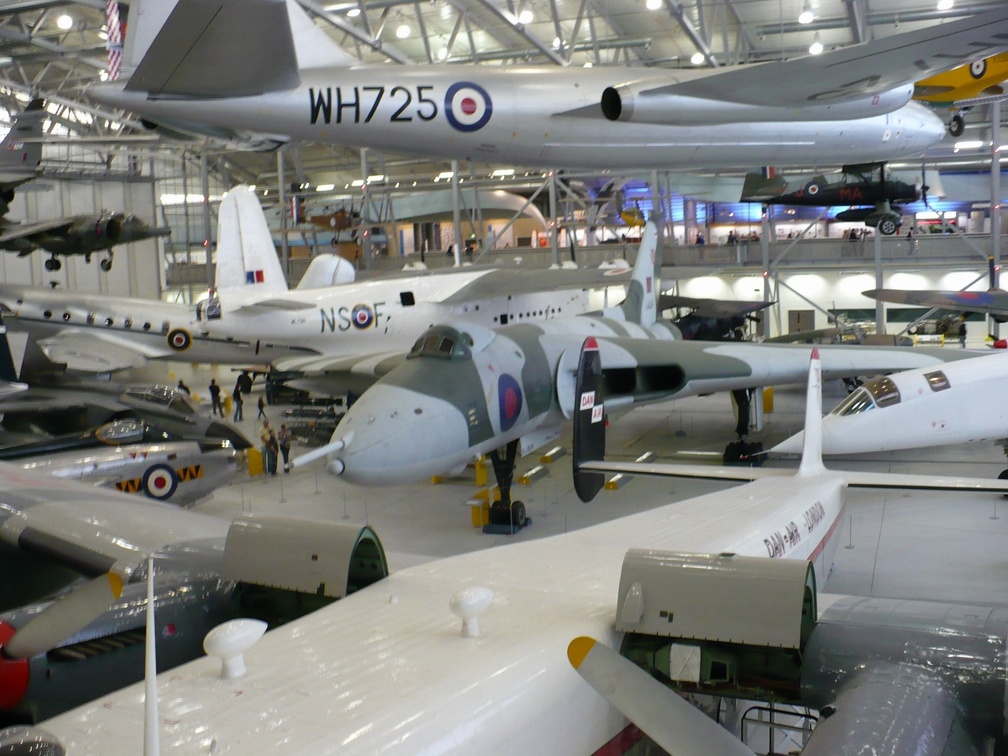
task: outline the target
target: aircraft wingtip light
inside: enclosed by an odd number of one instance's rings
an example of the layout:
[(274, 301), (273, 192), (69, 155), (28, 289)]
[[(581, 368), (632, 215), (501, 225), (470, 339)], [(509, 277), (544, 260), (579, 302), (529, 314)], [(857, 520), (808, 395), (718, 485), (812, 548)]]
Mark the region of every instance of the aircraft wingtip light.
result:
[(567, 653), (569, 661), (575, 670), (579, 669), (584, 660), (596, 643), (594, 639), (584, 636), (579, 636), (571, 641), (568, 647)]

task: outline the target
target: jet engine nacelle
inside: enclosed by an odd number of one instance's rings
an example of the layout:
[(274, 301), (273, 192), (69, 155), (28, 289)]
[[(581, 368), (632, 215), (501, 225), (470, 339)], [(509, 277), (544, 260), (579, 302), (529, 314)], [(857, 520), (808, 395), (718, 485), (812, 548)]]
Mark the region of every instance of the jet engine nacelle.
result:
[(600, 102), (602, 111), (607, 120), (651, 124), (688, 125), (720, 124), (740, 121), (761, 122), (789, 121), (797, 119), (813, 121), (830, 121), (872, 117), (895, 111), (907, 104), (913, 96), (913, 85), (905, 85), (883, 93), (842, 100), (843, 92), (830, 93), (834, 97), (809, 102), (807, 108), (781, 108), (771, 104), (759, 105), (680, 95), (657, 89), (650, 85), (642, 87), (635, 82), (604, 88)]
[(68, 230), (67, 235), (68, 239), (75, 239), (88, 248), (99, 248), (113, 245), (118, 242), (122, 232), (123, 215), (119, 213), (105, 213), (96, 218), (92, 216), (78, 219)]

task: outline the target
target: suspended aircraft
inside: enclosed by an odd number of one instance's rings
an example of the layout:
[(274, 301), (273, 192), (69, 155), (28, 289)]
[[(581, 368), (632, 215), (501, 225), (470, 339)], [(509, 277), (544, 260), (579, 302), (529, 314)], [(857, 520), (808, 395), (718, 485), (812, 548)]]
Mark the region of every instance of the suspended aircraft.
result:
[[(630, 548), (766, 556), (770, 541), (778, 558), (813, 563), (816, 577), (828, 571), (847, 485), (974, 485), (966, 480), (839, 472), (824, 469), (811, 440), (798, 475), (764, 469), (748, 471), (760, 479), (746, 486), (673, 503), (596, 526), (551, 537), (467, 553), (399, 571), (341, 601), (265, 635), (243, 655), (247, 673), (236, 679), (221, 679), (218, 659), (205, 658), (178, 668), (158, 681), (160, 696), (158, 724), (178, 750), (200, 750), (210, 741), (223, 751), (341, 753), (446, 752), (479, 753), (595, 753), (622, 733), (628, 724), (621, 714), (568, 668), (566, 649), (574, 635), (591, 635), (614, 647), (619, 642), (614, 613), (623, 558)], [(42, 728), (69, 751), (120, 752), (126, 743), (135, 748), (143, 728), (142, 696), (132, 687), (42, 724)], [(817, 368), (809, 393), (810, 440), (822, 411)], [(1008, 481), (982, 481), (973, 490), (1003, 490)], [(596, 408), (579, 402), (590, 417)]]
[(79, 371), (102, 373), (137, 366), (150, 359), (172, 359), (217, 364), (277, 363), (281, 358), (338, 355), (360, 361), (362, 374), (370, 371), (363, 361), (383, 352), (405, 352), (421, 332), (434, 323), (459, 316), (489, 326), (512, 321), (534, 321), (587, 310), (589, 303), (588, 289), (623, 285), (630, 279), (628, 270), (518, 270), (477, 267), (335, 285), (353, 279), (353, 265), (335, 254), (316, 257), (296, 289), (289, 289), (258, 199), (248, 187), (234, 187), (221, 202), (218, 236), (216, 289), (193, 308), (182, 305), (0, 284), (0, 303), (10, 311), (11, 326), (30, 331), (49, 360)]
[(14, 190), (19, 186), (35, 178), (39, 174), (42, 148), (43, 124), (46, 115), (43, 100), (34, 97), (22, 112), (14, 117), (10, 130), (0, 143), (0, 216), (5, 215), (14, 196)]
[[(788, 180), (771, 169), (747, 173), (741, 196), (741, 202), (759, 202), (765, 205), (773, 204), (822, 207), (842, 205), (851, 205), (850, 209), (839, 212), (835, 216), (838, 221), (861, 221), (885, 235), (894, 235), (902, 224), (902, 209), (894, 203), (926, 200), (931, 187), (923, 184), (921, 176), (907, 177), (887, 174), (885, 163), (843, 165), (839, 176), (817, 175), (813, 177)], [(943, 196), (943, 191), (936, 185), (931, 196)], [(878, 179), (873, 175), (878, 170)]]
[[(255, 15), (234, 0), (180, 0), (173, 9), (166, 3), (133, 3), (126, 64), (137, 66), (126, 84), (108, 82), (91, 85), (88, 97), (105, 105), (137, 113), (150, 120), (177, 119), (231, 129), (249, 123), (292, 138), (448, 158), (556, 167), (635, 169), (750, 166), (754, 164), (816, 164), (826, 156), (839, 163), (879, 161), (918, 153), (938, 142), (945, 132), (939, 119), (922, 104), (911, 102), (913, 81), (965, 61), (964, 51), (996, 54), (1007, 47), (1008, 15), (1001, 9), (796, 60), (709, 70), (665, 70), (603, 67), (573, 71), (556, 67), (455, 65), (449, 67), (365, 65), (348, 58), (293, 0), (263, 2)], [(766, 81), (787, 81), (769, 102), (765, 95)], [(224, 53), (237, 47), (258, 51), (251, 59)]]
[(984, 291), (964, 290), (955, 291), (945, 290), (931, 290), (877, 289), (862, 291), (863, 295), (870, 298), (893, 303), (951, 310), (955, 312), (976, 312), (989, 314), (995, 321), (1002, 322), (1008, 321), (1008, 293), (995, 285), (997, 273), (992, 256), (988, 260), (988, 289)]
[[(406, 360), (390, 368), (351, 406), (328, 443), (294, 460), (296, 466), (327, 456), (327, 470), (356, 484), (385, 485), (414, 481), (459, 470), (482, 454), (490, 455), (502, 497), (491, 509), (491, 522), (518, 525), (525, 522), (524, 506), (509, 499), (517, 457), (558, 438), (564, 423), (575, 413), (574, 372), (580, 341), (593, 335), (602, 349), (611, 406), (628, 407), (634, 403), (738, 389), (747, 403), (739, 408), (740, 435), (745, 439), (749, 425), (748, 388), (802, 380), (806, 372), (806, 347), (730, 342), (683, 341), (675, 325), (657, 318), (656, 295), (662, 260), (656, 224), (650, 220), (644, 230), (628, 294), (622, 305), (594, 314), (489, 329), (458, 322), (435, 326), (419, 338)], [(837, 346), (821, 350), (830, 377), (854, 376), (955, 359), (957, 351)], [(346, 367), (333, 363), (325, 374), (333, 381), (345, 380)]]
[(953, 138), (961, 136), (965, 127), (965, 116), (974, 106), (1004, 99), (1007, 95), (1002, 85), (1008, 78), (1008, 54), (999, 54), (973, 61), (966, 65), (928, 77), (916, 83), (914, 89), (914, 99), (953, 110), (946, 129)]
[(0, 249), (14, 251), (24, 257), (40, 247), (51, 254), (45, 262), (46, 270), (57, 271), (62, 267), (57, 255), (83, 255), (90, 264), (93, 253), (105, 250), (108, 256), (101, 260), (100, 266), (103, 271), (111, 270), (113, 258), (112, 246), (166, 236), (172, 232), (169, 228), (152, 227), (132, 214), (104, 211), (97, 215), (80, 215), (49, 220), (20, 223), (14, 223), (4, 220), (0, 225)]

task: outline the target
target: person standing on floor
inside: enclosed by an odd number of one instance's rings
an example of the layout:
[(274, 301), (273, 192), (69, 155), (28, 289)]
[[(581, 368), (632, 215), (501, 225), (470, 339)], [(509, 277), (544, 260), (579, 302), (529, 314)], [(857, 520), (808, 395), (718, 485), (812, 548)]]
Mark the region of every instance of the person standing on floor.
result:
[(285, 423), (282, 423), (277, 434), (277, 440), (279, 445), (279, 449), (282, 455), (284, 472), (289, 473), (289, 457), (292, 439), (289, 431)]
[(963, 317), (960, 323), (958, 331), (958, 336), (961, 348), (965, 349), (966, 343), (967, 331), (967, 327), (965, 321), (965, 317)]
[[(264, 420), (259, 433), (264, 474), (270, 474), (270, 464), (271, 436), (275, 441), (275, 435), (270, 425), (268, 420)], [(274, 453), (273, 460), (273, 468), (275, 472), (276, 458)]]
[(222, 417), (224, 417), (224, 411), (221, 402), (221, 390), (215, 379), (211, 379), (209, 387), (209, 391), (212, 403), (211, 415), (218, 413)]
[(191, 392), (188, 386), (184, 383), (182, 379), (179, 379), (177, 386), (177, 389), (184, 392), (186, 394), (190, 396)]
[(265, 408), (265, 403), (264, 399), (261, 395), (258, 400), (258, 414), (257, 419), (261, 418), (266, 419)]
[(279, 449), (279, 445), (277, 437), (274, 431), (270, 428), (267, 444), (267, 473), (272, 476), (277, 476), (277, 465)]
[(234, 405), (233, 422), (238, 422), (243, 420), (243, 399), (240, 385), (236, 384), (232, 397)]

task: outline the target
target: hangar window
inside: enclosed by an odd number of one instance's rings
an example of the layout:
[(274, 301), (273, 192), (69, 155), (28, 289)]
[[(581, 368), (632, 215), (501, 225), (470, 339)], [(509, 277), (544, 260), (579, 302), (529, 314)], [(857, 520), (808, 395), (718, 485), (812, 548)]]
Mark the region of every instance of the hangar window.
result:
[(948, 379), (942, 371), (935, 371), (930, 373), (925, 374), (925, 376), (931, 389), (936, 392), (948, 389), (950, 386)]

